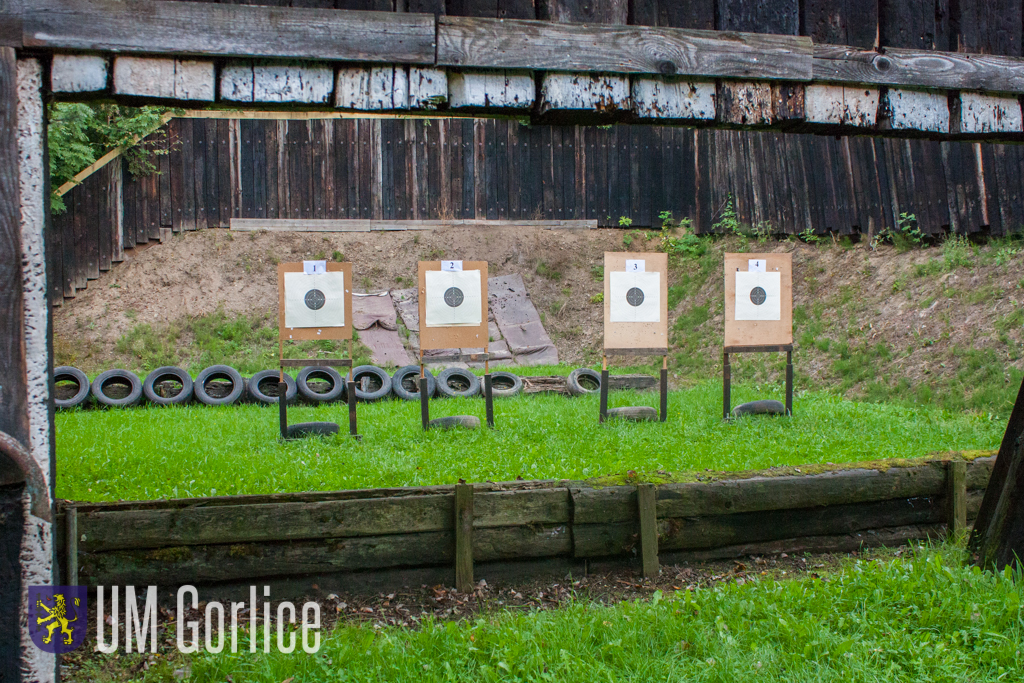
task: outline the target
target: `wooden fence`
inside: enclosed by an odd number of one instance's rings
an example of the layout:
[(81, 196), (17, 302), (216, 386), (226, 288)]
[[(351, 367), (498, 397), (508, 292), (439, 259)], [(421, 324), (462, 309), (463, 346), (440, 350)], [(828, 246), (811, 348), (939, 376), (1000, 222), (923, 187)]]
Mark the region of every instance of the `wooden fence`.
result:
[(475, 577), (524, 576), (557, 560), (560, 568), (583, 570), (583, 562), (620, 562), (642, 557), (645, 573), (656, 572), (657, 563), (702, 560), (779, 552), (855, 550), (862, 546), (893, 544), (941, 534), (947, 524), (961, 532), (976, 514), (995, 459), (988, 457), (967, 461), (882, 461), (807, 475), (788, 467), (785, 473), (707, 474), (690, 483), (596, 487), (573, 481), (547, 481), (93, 504), (64, 503), (57, 523), (66, 582), (95, 585), (222, 585), (273, 580), (301, 593), (313, 585), (351, 585), (358, 576), (404, 569), (422, 569), (438, 581), (452, 581), (457, 555), (469, 562), (458, 580)]
[(178, 118), (168, 122), (169, 155), (159, 157), (160, 174), (134, 179), (119, 159), (105, 165), (64, 196), (69, 210), (53, 218), (50, 256), (54, 301), (71, 296), (124, 257), (124, 251), (175, 232), (228, 225), (231, 218), (431, 220), (595, 219), (602, 226), (617, 226), (623, 216), (635, 226), (660, 226), (660, 213), (691, 218), (698, 232), (713, 231), (730, 199), (741, 223), (784, 233), (868, 233), (894, 226), (902, 213), (914, 214), (925, 233), (1001, 234), (1020, 230), (1024, 223), (1021, 175), (1024, 170), (1024, 147), (960, 142), (834, 137), (637, 125), (532, 127), (513, 120), (433, 119), (266, 119)]

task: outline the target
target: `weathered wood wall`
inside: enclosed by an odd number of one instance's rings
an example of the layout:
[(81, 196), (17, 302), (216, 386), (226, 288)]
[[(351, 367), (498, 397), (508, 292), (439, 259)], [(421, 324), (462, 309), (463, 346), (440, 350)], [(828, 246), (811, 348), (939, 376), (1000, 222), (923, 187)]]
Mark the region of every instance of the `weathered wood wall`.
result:
[(603, 226), (618, 226), (620, 217), (630, 217), (634, 226), (660, 225), (660, 212), (693, 219), (697, 231), (711, 232), (730, 197), (741, 223), (770, 227), (779, 233), (876, 233), (906, 213), (916, 214), (923, 231), (1002, 234), (1024, 228), (1024, 147), (963, 142), (853, 138), (652, 126), (527, 126), (510, 119), (318, 119), (304, 120), (179, 118), (168, 123), (170, 154), (159, 158), (160, 174), (134, 179), (118, 160), (103, 167), (63, 197), (69, 210), (54, 219), (51, 280), (55, 300), (72, 295), (123, 258), (123, 250), (161, 238), (161, 232), (227, 226), (231, 218), (352, 219), (595, 219)]
[(645, 535), (663, 562), (810, 550), (847, 550), (938, 535), (948, 523), (960, 530), (976, 516), (994, 459), (984, 458), (968, 463), (956, 462), (963, 476), (953, 478), (954, 464), (947, 461), (874, 463), (822, 473), (708, 475), (705, 481), (655, 486), (652, 524), (643, 529), (636, 485), (595, 488), (573, 481), (490, 483), (473, 485), (472, 525), (462, 529), (456, 522), (456, 490), (451, 486), (74, 505), (77, 547), (59, 547), (60, 556), (76, 558), (81, 581), (87, 585), (152, 584), (168, 587), (183, 584), (207, 585), (225, 582), (332, 575), (344, 585), (346, 573), (401, 568), (454, 567), (458, 536), (470, 544), (478, 578), (514, 560), (522, 573), (531, 570), (523, 561), (560, 558), (572, 561), (635, 558)]

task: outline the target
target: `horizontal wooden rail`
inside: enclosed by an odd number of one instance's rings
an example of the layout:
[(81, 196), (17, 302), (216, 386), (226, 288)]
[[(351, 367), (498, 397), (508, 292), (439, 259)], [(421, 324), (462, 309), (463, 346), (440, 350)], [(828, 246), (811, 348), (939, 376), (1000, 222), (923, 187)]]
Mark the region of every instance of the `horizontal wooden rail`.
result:
[[(848, 547), (857, 534), (878, 534), (879, 539), (909, 538), (932, 533), (958, 515), (976, 516), (993, 458), (980, 458), (966, 464), (964, 477), (956, 476), (947, 461), (869, 463), (816, 473), (740, 473), (707, 475), (708, 481), (664, 484), (645, 488), (646, 504), (640, 505), (637, 485), (598, 487), (573, 481), (490, 483), (473, 485), (471, 535), (463, 528), (462, 577), (474, 565), (474, 577), (487, 576), (486, 563), (541, 558), (590, 559), (635, 557), (642, 550), (647, 573), (657, 572), (657, 554), (684, 552), (720, 556), (766, 548)], [(67, 505), (75, 514), (79, 574), (88, 585), (125, 583), (171, 585), (313, 575), (407, 567), (452, 567), (456, 561), (456, 487), (444, 486), (401, 489), (250, 496), (128, 503)]]

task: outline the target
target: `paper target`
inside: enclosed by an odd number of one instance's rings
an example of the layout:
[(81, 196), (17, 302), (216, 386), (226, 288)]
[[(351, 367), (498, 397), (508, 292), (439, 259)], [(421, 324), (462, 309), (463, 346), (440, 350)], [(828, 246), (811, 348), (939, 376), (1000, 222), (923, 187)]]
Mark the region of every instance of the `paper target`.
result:
[(778, 271), (770, 272), (748, 272), (738, 271), (736, 275), (735, 308), (735, 321), (781, 321), (781, 275)]
[(610, 272), (610, 322), (633, 322), (656, 323), (661, 321), (661, 284), (659, 272), (617, 272)]
[(286, 272), (284, 276), (285, 326), (289, 328), (310, 328), (343, 327), (345, 323), (344, 273), (339, 271), (313, 274), (307, 274), (300, 272)]
[(462, 271), (426, 271), (425, 280), (426, 298), (425, 323), (426, 327), (478, 326), (482, 324), (481, 307), (482, 300), (481, 289), (481, 276), (479, 270)]

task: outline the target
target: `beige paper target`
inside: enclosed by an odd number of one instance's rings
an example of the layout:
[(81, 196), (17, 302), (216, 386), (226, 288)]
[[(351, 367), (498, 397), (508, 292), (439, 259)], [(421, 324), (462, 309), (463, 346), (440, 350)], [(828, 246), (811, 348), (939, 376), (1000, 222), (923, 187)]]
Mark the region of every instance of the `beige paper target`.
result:
[(344, 296), (345, 292), (345, 280), (343, 272), (325, 272), (316, 274), (296, 273), (285, 273), (285, 326), (292, 328), (304, 328), (343, 327), (345, 323)]
[[(461, 261), (462, 270), (447, 271), (441, 261), (422, 262), (418, 263), (418, 302), (420, 326), (419, 339), (421, 349), (486, 349), (489, 338), (487, 317), (487, 288), (488, 266), (487, 261)], [(476, 282), (475, 287), (464, 281), (460, 287), (464, 300), (462, 306), (468, 305), (465, 299), (467, 290), (476, 293), (476, 314), (460, 313), (454, 319), (457, 324), (434, 326), (438, 321), (436, 310), (428, 314), (428, 277), (433, 285), (438, 282), (451, 286), (452, 280), (435, 280), (437, 275), (448, 276), (475, 273)], [(478, 320), (478, 324), (466, 324), (471, 320)], [(442, 290), (442, 302), (448, 286)], [(453, 262), (446, 262), (450, 267)]]
[(343, 340), (352, 338), (352, 263), (313, 262), (314, 268), (309, 268), (311, 261), (278, 264), (279, 306), (279, 336), (281, 340)]
[(652, 323), (661, 322), (660, 289), (660, 272), (625, 272), (615, 271), (610, 273), (610, 322), (635, 323), (641, 322)]
[(481, 279), (479, 270), (464, 270), (462, 271), (429, 271), (425, 273), (426, 296), (425, 327), (479, 326), (482, 322), (481, 295)]
[(792, 344), (792, 253), (740, 254), (726, 253), (724, 263), (725, 313), (724, 346), (729, 347), (783, 346)]
[(781, 272), (747, 272), (739, 271), (735, 273), (736, 281), (735, 304), (735, 320), (740, 321), (781, 321)]
[(643, 253), (605, 252), (604, 302), (604, 349), (629, 349), (655, 351), (667, 349), (667, 255), (663, 253)]

